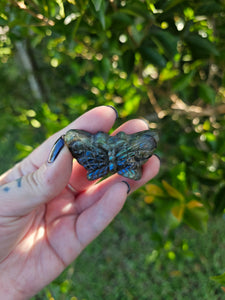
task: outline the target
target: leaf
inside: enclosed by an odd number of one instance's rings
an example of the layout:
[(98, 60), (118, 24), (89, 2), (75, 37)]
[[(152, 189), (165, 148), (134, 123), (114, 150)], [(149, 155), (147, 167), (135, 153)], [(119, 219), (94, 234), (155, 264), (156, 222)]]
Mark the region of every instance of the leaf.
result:
[(210, 279), (215, 281), (220, 284), (223, 285), (225, 284), (225, 273), (222, 274), (217, 276), (211, 276)]
[(163, 48), (164, 54), (170, 58), (173, 58), (174, 56), (177, 52), (177, 44), (178, 38), (173, 35), (169, 32), (165, 30), (159, 29), (155, 30), (150, 31), (150, 32), (151, 37), (155, 43), (160, 47), (158, 48)]
[(172, 1), (167, 1), (165, 5), (165, 10), (168, 10), (176, 6), (185, 1), (186, 0), (170, 0)]
[(178, 206), (174, 206), (172, 210), (172, 213), (175, 218), (176, 218), (180, 223), (183, 218), (184, 210), (184, 205), (176, 205)]
[(204, 121), (203, 126), (203, 130), (205, 131), (209, 131), (211, 128), (211, 124), (209, 120), (208, 119)]
[(100, 65), (100, 70), (101, 76), (105, 79), (103, 80), (107, 81), (110, 73), (111, 67), (111, 63), (108, 57), (105, 57), (101, 60)]
[(197, 207), (203, 207), (203, 204), (200, 202), (196, 200), (192, 200), (186, 204), (186, 208), (187, 207), (190, 209)]
[(181, 146), (180, 144), (180, 150), (182, 151), (182, 155), (185, 157), (185, 160), (190, 160), (194, 158), (196, 161), (201, 159), (202, 157), (202, 152), (201, 152), (195, 147), (191, 145), (187, 144), (182, 144)]
[(204, 38), (196, 34), (189, 34), (185, 39), (186, 43), (188, 44), (191, 49), (192, 53), (196, 56), (200, 58), (204, 58), (210, 55), (214, 55), (218, 57), (219, 53), (215, 45), (212, 43), (206, 38)]
[(65, 18), (65, 14), (64, 5), (62, 0), (56, 0), (57, 5), (58, 3), (59, 9), (59, 14), (60, 18)]
[(216, 93), (214, 89), (213, 89), (208, 85), (204, 83), (201, 83), (199, 86), (199, 94), (200, 98), (201, 98), (207, 103), (211, 104), (215, 104)]
[(160, 76), (159, 78), (161, 82), (169, 80), (175, 77), (179, 74), (179, 71), (178, 70), (166, 67), (167, 68), (165, 68), (161, 71)]
[(102, 9), (98, 12), (99, 16), (99, 19), (101, 23), (103, 29), (105, 29), (106, 25), (105, 27), (106, 23), (105, 16), (104, 8), (100, 8)]
[(106, 25), (105, 16), (105, 8), (106, 2), (101, 0), (91, 0), (92, 3), (94, 7), (95, 13), (95, 14), (100, 22), (101, 24), (103, 29), (105, 30)]
[[(205, 169), (203, 169), (202, 172), (197, 172), (198, 179), (200, 183), (205, 185), (206, 186), (214, 186), (218, 185), (218, 184), (223, 178), (223, 174), (217, 174), (216, 172), (212, 172), (212, 173), (205, 174)], [(197, 170), (200, 171), (202, 170)]]
[(185, 212), (184, 210), (184, 215), (183, 219), (186, 224), (187, 224), (192, 228), (198, 231), (202, 232), (206, 232), (207, 228), (208, 216), (208, 212), (205, 207), (195, 207), (191, 209), (190, 209), (186, 207)]
[(140, 94), (137, 94), (136, 91), (132, 91), (132, 89), (130, 89), (129, 93), (126, 94), (126, 96), (124, 96), (124, 102), (125, 100), (124, 107), (124, 113), (123, 111), (124, 116), (127, 115), (134, 113), (137, 111), (141, 100), (141, 98)]
[(197, 7), (196, 15), (203, 15), (212, 16), (212, 14), (216, 13), (220, 13), (220, 12), (222, 8), (222, 2), (220, 3), (215, 2), (217, 1), (205, 1), (201, 3), (200, 4), (198, 8)]
[(19, 160), (23, 159), (25, 157), (32, 152), (33, 148), (29, 145), (25, 145), (18, 142), (16, 142), (16, 149), (18, 150), (18, 154), (16, 155), (16, 159)]
[(181, 193), (185, 193), (187, 189), (187, 183), (186, 176), (187, 178), (186, 169), (186, 164), (185, 162), (181, 162), (176, 165), (171, 169), (170, 173), (172, 181), (172, 185), (175, 186), (179, 187), (179, 192)]
[(128, 75), (131, 73), (132, 73), (134, 66), (135, 55), (133, 51), (129, 49), (130, 50), (125, 51), (122, 57), (123, 66), (125, 71)]
[(112, 17), (112, 23), (115, 25), (113, 26), (121, 27), (128, 26), (133, 24), (133, 18), (125, 13), (126, 12), (119, 11), (115, 11), (117, 12), (113, 13), (111, 19)]
[(151, 195), (152, 195), (160, 197), (164, 197), (166, 196), (163, 190), (158, 186), (154, 184), (147, 184), (146, 187), (147, 192)]
[(155, 197), (153, 196), (148, 196), (144, 197), (144, 199), (145, 203), (150, 204), (154, 201)]
[(153, 17), (150, 13), (149, 15), (149, 11), (147, 7), (146, 1), (127, 1), (125, 6), (124, 7), (120, 9), (120, 11), (125, 13), (128, 14), (133, 17), (137, 17), (141, 16), (141, 18), (144, 18), (148, 20), (153, 20)]
[(100, 11), (100, 10), (102, 3), (103, 0), (91, 0), (95, 8), (95, 9), (97, 12)]
[(161, 68), (164, 68), (166, 65), (166, 61), (164, 57), (154, 48), (151, 46), (144, 44), (139, 48), (139, 50), (142, 56), (142, 58), (148, 62)]
[(76, 4), (75, 0), (67, 0), (67, 2), (72, 3), (70, 4), (76, 5)]
[(173, 84), (173, 90), (176, 91), (180, 91), (188, 87), (192, 81), (195, 74), (195, 71), (194, 70), (192, 71), (187, 74), (182, 75), (178, 77), (175, 80)]
[(162, 180), (162, 183), (168, 194), (172, 197), (179, 200), (179, 201), (183, 202), (184, 200), (184, 198), (182, 194), (176, 189), (169, 184), (164, 180)]

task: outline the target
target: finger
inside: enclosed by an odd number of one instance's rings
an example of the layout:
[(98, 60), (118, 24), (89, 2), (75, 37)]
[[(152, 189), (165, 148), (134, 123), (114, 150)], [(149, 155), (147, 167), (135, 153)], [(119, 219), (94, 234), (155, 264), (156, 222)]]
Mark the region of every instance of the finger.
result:
[[(44, 148), (45, 156), (44, 161), (48, 160), (47, 159), (52, 146), (57, 139), (71, 129), (79, 129), (86, 130), (86, 131), (94, 133), (101, 130), (107, 132), (113, 125), (116, 119), (116, 115), (114, 110), (110, 107), (106, 106), (100, 106), (89, 111), (84, 114), (77, 119), (66, 127), (55, 134), (48, 139), (42, 146)], [(37, 162), (39, 158), (40, 160), (38, 151), (34, 151), (32, 158), (32, 160), (34, 156), (36, 162)], [(43, 159), (40, 161), (43, 162)]]
[(113, 185), (108, 189), (105, 192), (99, 200), (95, 204), (91, 206), (81, 214), (77, 220), (76, 224), (77, 232), (77, 237), (81, 245), (81, 248), (83, 248), (99, 235), (115, 217), (119, 212), (122, 208), (124, 204), (127, 197), (127, 185), (122, 182)]
[(131, 193), (139, 188), (155, 177), (158, 173), (160, 168), (160, 161), (158, 157), (154, 155), (143, 165), (142, 170), (142, 176), (140, 180), (136, 181), (126, 178), (125, 177), (125, 181), (127, 181), (130, 186), (130, 193)]
[(25, 159), (0, 177), (0, 183), (3, 184), (14, 180), (17, 178), (35, 171), (47, 160), (49, 154), (52, 147), (55, 142), (61, 135), (66, 133), (70, 129), (81, 129), (86, 130), (93, 133), (101, 130), (107, 132), (113, 125), (117, 117), (115, 111), (112, 107), (106, 106), (99, 106), (87, 112), (66, 127), (53, 135), (36, 149)]
[(129, 184), (130, 188), (130, 192), (128, 193), (131, 193), (139, 188), (156, 176), (158, 174), (160, 166), (160, 161), (158, 157), (154, 155), (143, 165), (142, 172), (143, 172), (142, 176), (140, 180), (136, 181), (126, 178), (123, 177), (117, 174), (113, 175), (110, 177), (100, 182), (92, 187), (88, 190), (79, 195), (76, 201), (76, 206), (78, 213), (80, 213), (84, 210), (93, 205), (110, 187), (111, 186), (122, 181), (125, 181)]
[(68, 149), (65, 146), (55, 162), (50, 164), (45, 162), (38, 170), (21, 177), (16, 180), (6, 184), (0, 187), (0, 195), (1, 215), (14, 217), (15, 216), (22, 216), (27, 214), (42, 204), (43, 204), (57, 196), (65, 187), (68, 183), (72, 168), (72, 158)]
[(141, 131), (149, 129), (148, 125), (147, 124), (144, 120), (138, 119), (132, 119), (123, 124), (114, 131), (112, 135), (116, 135), (118, 132), (122, 131), (128, 134), (130, 134)]
[[(84, 167), (80, 165), (75, 161), (71, 177), (69, 182), (72, 187), (78, 192), (83, 191), (93, 184), (94, 183), (98, 181), (99, 180), (93, 181), (89, 181), (86, 176), (87, 172), (84, 168)], [(138, 119), (134, 119), (125, 123), (118, 128), (113, 132), (113, 136), (114, 135), (120, 131), (123, 131), (129, 134), (132, 133), (148, 129), (148, 127), (146, 123), (142, 120)]]
[(99, 183), (99, 189), (103, 189), (103, 191), (109, 187), (111, 185), (122, 180), (126, 181), (129, 184), (130, 188), (130, 192), (128, 193), (131, 193), (139, 188), (155, 177), (158, 173), (160, 168), (160, 161), (158, 157), (154, 155), (142, 166), (142, 176), (140, 180), (136, 181), (131, 179), (125, 178), (117, 174), (114, 175)]

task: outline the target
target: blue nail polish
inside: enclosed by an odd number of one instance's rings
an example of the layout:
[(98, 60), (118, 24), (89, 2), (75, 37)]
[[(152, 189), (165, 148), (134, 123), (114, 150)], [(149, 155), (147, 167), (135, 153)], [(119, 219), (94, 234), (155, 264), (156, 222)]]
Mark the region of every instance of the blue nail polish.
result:
[(48, 159), (48, 163), (53, 163), (62, 149), (65, 143), (63, 137), (61, 136), (55, 143), (53, 146), (52, 150), (51, 151)]
[(129, 183), (126, 181), (121, 181), (123, 182), (127, 185), (128, 191), (127, 189), (127, 193), (128, 195), (131, 189)]

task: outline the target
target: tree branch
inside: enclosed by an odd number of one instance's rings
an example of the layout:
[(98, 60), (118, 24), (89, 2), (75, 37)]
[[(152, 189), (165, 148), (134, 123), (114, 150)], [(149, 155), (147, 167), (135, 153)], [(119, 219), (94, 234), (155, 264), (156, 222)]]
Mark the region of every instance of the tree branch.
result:
[(18, 1), (10, 0), (10, 3), (20, 9), (25, 11), (32, 16), (37, 19), (43, 22), (45, 23), (43, 24), (50, 26), (54, 26), (55, 24), (55, 22), (49, 19), (42, 14), (41, 13), (37, 13), (28, 8), (24, 2), (20, 1)]
[(203, 107), (195, 105), (192, 105), (190, 106), (183, 102), (176, 94), (169, 95), (172, 102), (171, 108), (172, 110), (176, 110), (179, 114), (187, 114), (192, 116), (193, 117), (210, 116), (221, 115), (225, 114), (225, 104), (221, 104), (217, 106), (213, 106)]

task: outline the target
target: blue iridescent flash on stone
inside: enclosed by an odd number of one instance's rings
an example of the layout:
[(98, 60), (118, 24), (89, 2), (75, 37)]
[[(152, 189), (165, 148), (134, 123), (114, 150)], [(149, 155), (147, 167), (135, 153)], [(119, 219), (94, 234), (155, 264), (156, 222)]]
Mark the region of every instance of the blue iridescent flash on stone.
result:
[(127, 134), (123, 132), (120, 132), (114, 136), (111, 136), (103, 132), (97, 132), (96, 134), (92, 134), (83, 130), (73, 129), (75, 130), (70, 130), (62, 137), (74, 158), (87, 170), (87, 178), (90, 180), (94, 180), (107, 175), (109, 173), (113, 174), (117, 172), (121, 176), (135, 180), (139, 180), (142, 175), (142, 166), (152, 155), (157, 146), (157, 136), (154, 132), (147, 130), (131, 134)]

